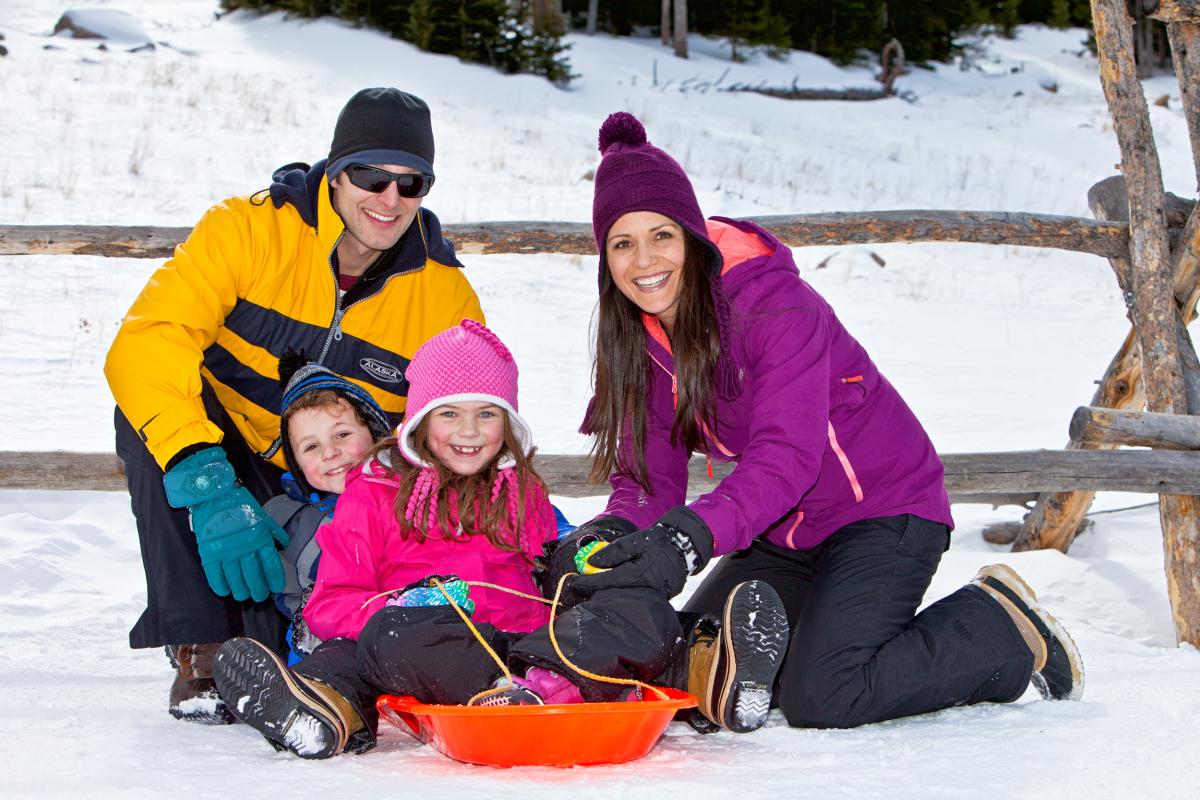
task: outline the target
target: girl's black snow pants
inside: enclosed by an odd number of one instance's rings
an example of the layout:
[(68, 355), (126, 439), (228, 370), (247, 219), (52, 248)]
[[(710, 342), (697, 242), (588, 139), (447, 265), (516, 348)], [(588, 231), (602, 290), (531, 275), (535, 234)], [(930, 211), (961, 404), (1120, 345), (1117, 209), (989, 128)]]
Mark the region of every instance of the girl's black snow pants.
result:
[(1032, 672), (1032, 656), (1006, 612), (982, 590), (969, 585), (916, 613), (949, 540), (948, 527), (909, 514), (861, 521), (848, 525), (811, 550), (791, 550), (757, 539), (750, 548), (722, 557), (685, 606), (690, 611), (719, 613), (731, 587), (754, 578), (770, 583), (783, 600), (792, 629), (791, 641), (777, 680), (776, 699), (789, 724), (796, 727), (845, 728), (932, 711), (950, 706), (1015, 700), (1026, 690)]
[[(115, 449), (124, 464), (147, 584), (147, 608), (129, 633), (130, 647), (141, 648), (182, 644), (220, 643), (235, 636), (249, 636), (271, 647), (282, 655), (288, 653), (284, 638), (288, 621), (279, 613), (272, 599), (241, 602), (214, 594), (205, 576), (186, 509), (174, 509), (168, 504), (163, 485), (163, 471), (118, 407), (115, 412)], [(239, 479), (261, 504), (281, 492), (282, 470), (253, 452), (233, 424), (208, 383), (203, 384), (202, 398), (208, 418), (224, 432), (222, 446)]]
[[(381, 608), (365, 625), (357, 640), (342, 638), (326, 641), (293, 668), (297, 673), (327, 683), (352, 703), (372, 733), (376, 731), (378, 719), (374, 704), (380, 694), (408, 694), (427, 704), (463, 704), (476, 694), (488, 688), (504, 673), (450, 606)], [(554, 632), (565, 657), (580, 668), (604, 676), (652, 681), (680, 656), (684, 646), (678, 614), (660, 595), (650, 590), (610, 590), (596, 593), (591, 599), (556, 615)], [(550, 642), (548, 625), (526, 634), (501, 631), (486, 623), (476, 623), (476, 629), (515, 675), (522, 676), (526, 667), (539, 666), (555, 671), (578, 685), (586, 701), (616, 701), (629, 687), (589, 680), (562, 663)]]

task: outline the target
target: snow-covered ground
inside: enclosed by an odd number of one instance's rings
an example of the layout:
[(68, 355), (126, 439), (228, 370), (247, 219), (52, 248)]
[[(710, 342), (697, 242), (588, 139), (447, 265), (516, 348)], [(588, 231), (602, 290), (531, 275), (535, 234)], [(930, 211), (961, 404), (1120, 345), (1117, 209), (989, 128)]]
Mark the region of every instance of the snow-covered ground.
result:
[[(839, 68), (806, 53), (732, 65), (718, 42), (693, 38), (691, 60), (677, 61), (654, 40), (570, 37), (576, 80), (566, 92), (530, 76), (506, 77), (341, 23), (234, 14), (215, 19), (216, 0), (6, 1), (0, 8), (0, 108), (5, 109), (0, 168), (0, 221), (11, 224), (192, 224), (212, 201), (264, 187), (275, 165), (324, 156), (337, 111), (354, 90), (369, 85), (399, 85), (431, 102), (438, 141), (438, 185), (426, 202), (446, 222), (518, 219), (589, 221), (596, 131), (607, 112), (628, 109), (643, 118), (652, 141), (674, 153), (691, 173), (706, 213), (732, 216), (891, 208), (997, 209), (1085, 215), (1087, 187), (1115, 172), (1118, 150), (1084, 32), (1023, 28), (1015, 41), (985, 39), (978, 61), (916, 70), (898, 83), (913, 101), (798, 103), (721, 90), (732, 84), (871, 86), (869, 68)], [(928, 595), (933, 600), (969, 579), (979, 565), (1004, 559), (1021, 571), (1079, 642), (1087, 667), (1087, 691), (1081, 703), (1051, 704), (1029, 692), (1018, 704), (960, 709), (848, 731), (791, 731), (776, 715), (757, 735), (700, 737), (678, 724), (643, 762), (613, 768), (502, 771), (459, 765), (389, 729), (377, 752), (312, 765), (275, 753), (244, 725), (212, 730), (176, 722), (164, 712), (170, 674), (160, 652), (127, 650), (126, 633), (142, 608), (144, 590), (134, 528), (125, 494), (0, 491), (0, 749), (9, 754), (0, 776), (2, 796), (284, 796), (319, 791), (442, 796), (781, 796), (959, 797), (979, 791), (1017, 797), (1191, 797), (1200, 771), (1193, 756), (1200, 741), (1200, 655), (1174, 643), (1155, 508), (1102, 513), (1069, 553), (1009, 554), (978, 535), (987, 522), (1018, 518), (1019, 510), (958, 506), (956, 538)], [(1019, 248), (958, 245), (874, 245), (796, 250), (803, 276), (825, 295), (918, 412), (942, 452), (1061, 447), (1072, 408), (1084, 402), (1128, 327), (1110, 268), (1101, 258)], [(118, 321), (156, 263), (96, 258), (0, 258), (0, 420), (7, 450), (111, 450), (111, 400), (99, 368)], [(588, 391), (588, 328), (594, 304), (595, 258), (571, 256), (473, 256), (464, 259), (492, 324), (515, 351), (522, 369), (522, 403), (543, 452), (583, 452), (586, 443), (575, 431)], [(1171, 99), (1151, 110), (1168, 190), (1194, 198), (1195, 176), (1174, 78), (1147, 80), (1146, 95)], [(153, 51), (47, 35), (66, 8), (127, 10), (157, 46)], [(603, 500), (560, 500), (571, 519), (587, 519)], [(1153, 498), (1102, 494), (1095, 509), (1121, 508)]]

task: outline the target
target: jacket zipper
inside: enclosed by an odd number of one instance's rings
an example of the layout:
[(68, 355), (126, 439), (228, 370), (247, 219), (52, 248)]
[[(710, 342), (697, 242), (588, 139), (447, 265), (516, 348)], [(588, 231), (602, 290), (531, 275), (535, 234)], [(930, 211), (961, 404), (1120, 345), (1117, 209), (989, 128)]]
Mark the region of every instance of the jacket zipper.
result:
[[(344, 230), (335, 242), (327, 257), (327, 261), (334, 284), (335, 294), (335, 304), (333, 316), (319, 355), (314, 362), (322, 365), (334, 341), (338, 341), (342, 338), (341, 321), (346, 311), (342, 306), (342, 293), (338, 283), (337, 270), (333, 262), (333, 256), (345, 234)], [(282, 445), (281, 437), (276, 436), (266, 451), (260, 454), (263, 458), (271, 459)]]
[[(379, 293), (392, 278), (424, 269), (424, 262), (419, 268), (393, 272), (383, 277), (373, 291), (365, 294), (343, 307), (342, 303), (344, 294), (338, 284), (337, 271), (333, 263), (333, 256), (345, 235), (344, 229), (336, 241), (327, 258), (331, 273), (335, 282), (335, 308), (333, 317), (317, 363), (324, 364), (325, 359), (334, 343), (340, 341), (343, 335), (341, 324), (345, 315), (352, 306), (369, 299)], [(416, 218), (424, 242), (424, 230), (419, 213)], [(428, 254), (428, 244), (425, 250)]]
[(828, 438), (830, 445), (839, 461), (850, 483), (856, 502), (861, 502), (864, 498), (864, 493), (849, 458), (838, 442), (831, 420), (828, 424)]
[[(725, 446), (709, 428), (703, 419), (698, 420), (704, 434), (715, 447), (724, 455), (731, 458), (737, 455)], [(672, 387), (673, 409), (678, 407), (677, 379), (675, 373), (662, 364), (648, 348), (647, 353), (657, 366), (669, 375), (672, 381)], [(712, 479), (712, 463), (708, 453), (704, 453), (708, 462), (707, 467), (708, 477)]]
[(338, 280), (337, 269), (333, 262), (333, 257), (345, 234), (343, 230), (326, 258), (334, 282), (335, 296), (335, 304), (334, 313), (320, 354), (315, 362), (322, 365), (334, 341), (342, 338), (340, 325), (344, 310), (342, 306), (342, 294)]
[[(334, 343), (341, 340), (343, 335), (341, 326), (342, 320), (350, 307), (379, 293), (396, 274), (389, 275), (379, 283), (379, 287), (346, 306), (342, 306), (342, 294), (338, 280), (337, 270), (333, 262), (333, 257), (347, 231), (343, 230), (334, 244), (327, 257), (327, 263), (334, 281), (335, 295), (335, 303), (334, 314), (319, 356), (315, 362), (323, 365)], [(281, 446), (281, 438), (277, 436), (267, 450), (259, 455), (271, 459)], [(424, 229), (418, 212), (416, 219), (421, 231), (422, 241), (425, 237)], [(401, 275), (416, 270), (405, 270)], [(428, 244), (426, 243), (426, 252), (428, 255)]]
[(677, 390), (677, 378), (673, 371), (669, 369), (647, 348), (647, 353), (659, 368), (671, 377), (671, 387), (673, 403), (673, 408), (677, 408), (678, 403)]

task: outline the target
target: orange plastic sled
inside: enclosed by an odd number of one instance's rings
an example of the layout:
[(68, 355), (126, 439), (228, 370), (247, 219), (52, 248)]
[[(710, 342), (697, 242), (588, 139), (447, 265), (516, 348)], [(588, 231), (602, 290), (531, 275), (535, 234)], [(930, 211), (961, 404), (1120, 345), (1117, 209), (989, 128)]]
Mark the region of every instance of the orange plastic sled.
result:
[(644, 699), (640, 701), (589, 703), (537, 706), (527, 705), (493, 707), (421, 704), (411, 696), (383, 695), (376, 704), (383, 718), (451, 758), (469, 763), (502, 767), (521, 766), (553, 766), (560, 767), (628, 762), (643, 757), (652, 749), (677, 711), (698, 705), (693, 695), (675, 689), (661, 688), (667, 699)]

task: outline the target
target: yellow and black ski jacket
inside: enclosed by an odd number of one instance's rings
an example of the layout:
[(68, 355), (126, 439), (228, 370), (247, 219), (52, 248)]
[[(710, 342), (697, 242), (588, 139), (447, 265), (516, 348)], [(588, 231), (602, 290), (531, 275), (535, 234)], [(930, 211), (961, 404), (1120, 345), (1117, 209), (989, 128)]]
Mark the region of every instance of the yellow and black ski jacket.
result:
[(406, 367), (419, 345), (465, 318), (485, 321), (476, 296), (434, 214), (422, 207), (407, 233), (340, 299), (332, 257), (345, 227), (333, 208), (322, 161), (312, 166), (292, 164), (278, 170), (269, 192), (225, 200), (208, 211), (170, 259), (154, 273), (126, 315), (107, 356), (105, 374), (118, 405), (162, 468), (183, 449), (221, 441), (220, 429), (207, 418), (201, 400), (202, 380), (209, 383), (250, 447), (282, 467), (284, 463), (278, 441), (281, 392), (278, 382), (278, 357), (288, 349), (299, 350), (368, 390), (396, 424), (402, 415), (407, 394)]

